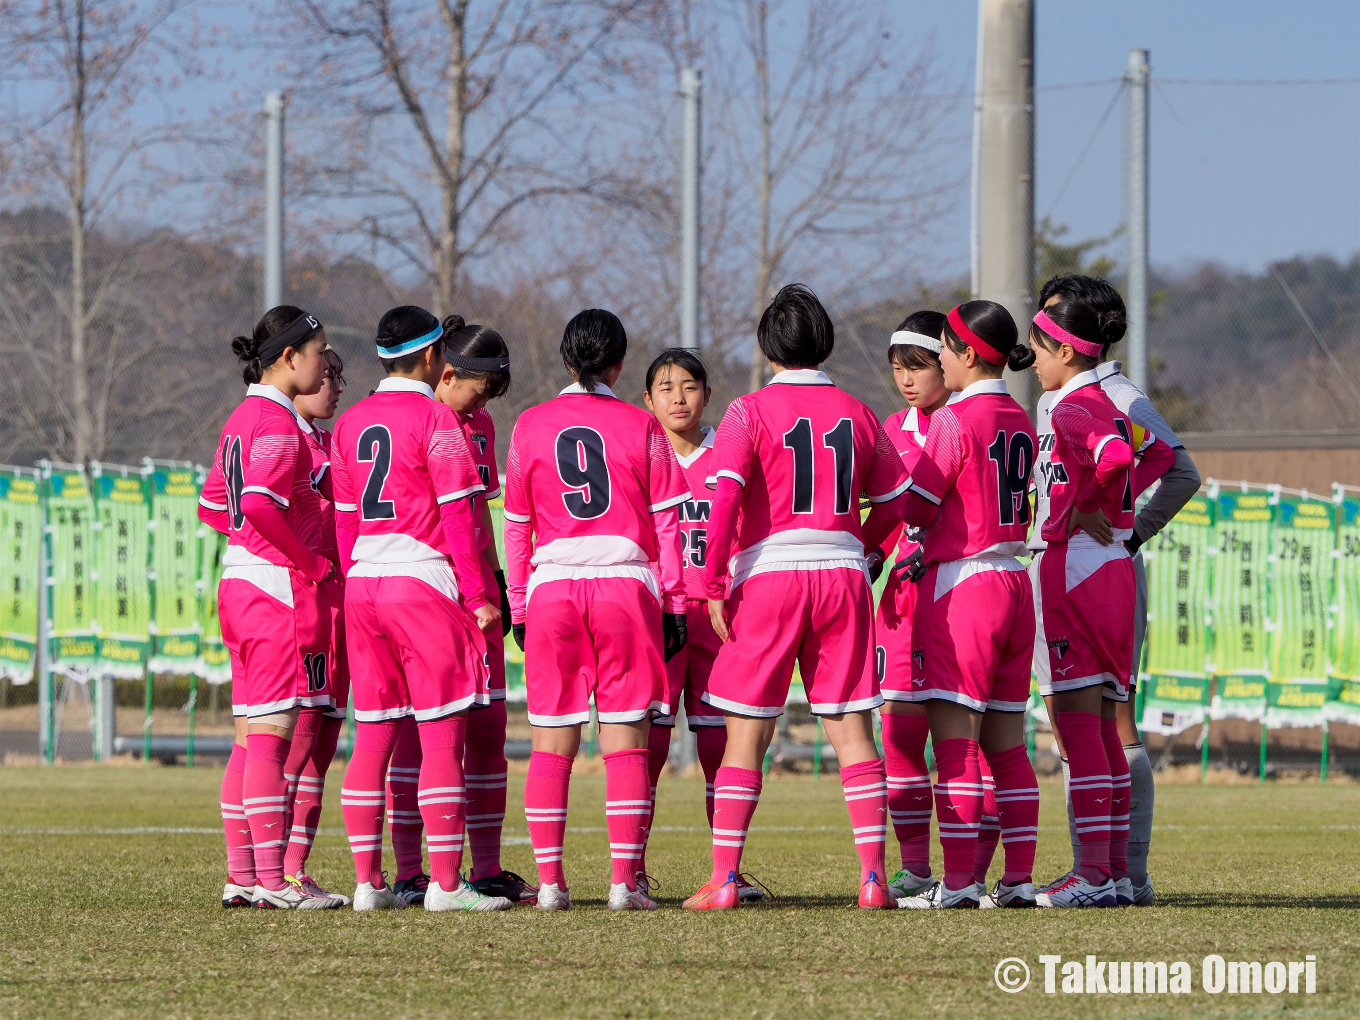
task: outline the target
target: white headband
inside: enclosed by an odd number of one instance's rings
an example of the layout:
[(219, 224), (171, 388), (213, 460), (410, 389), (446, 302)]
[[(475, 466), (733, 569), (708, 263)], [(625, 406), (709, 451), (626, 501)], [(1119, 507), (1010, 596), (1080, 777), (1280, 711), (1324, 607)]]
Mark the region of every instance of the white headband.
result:
[(942, 350), (942, 343), (939, 339), (930, 337), (926, 335), (909, 331), (896, 331), (891, 335), (890, 346), (897, 345), (912, 345), (924, 348), (938, 355)]

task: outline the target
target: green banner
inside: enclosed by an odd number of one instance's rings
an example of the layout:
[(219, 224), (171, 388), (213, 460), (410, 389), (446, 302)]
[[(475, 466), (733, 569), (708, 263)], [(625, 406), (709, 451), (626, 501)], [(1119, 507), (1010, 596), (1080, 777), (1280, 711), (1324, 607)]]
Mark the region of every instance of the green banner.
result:
[(35, 470), (16, 467), (0, 467), (0, 675), (17, 684), (25, 684), (33, 678), (38, 631), (37, 620), (39, 556), (42, 524), (42, 506), (40, 500), (40, 478)]
[(1139, 693), (1142, 703), (1141, 730), (1167, 735), (1174, 735), (1194, 726), (1202, 725), (1209, 705), (1210, 680), (1206, 676), (1194, 677), (1150, 673), (1140, 679)]
[(1334, 487), (1334, 502), (1336, 506), (1336, 546), (1332, 553), (1334, 565), (1332, 608), (1332, 638), (1329, 674), (1338, 680), (1360, 680), (1360, 489), (1344, 487), (1337, 483)]
[(1265, 709), (1265, 678), (1268, 674), (1267, 628), (1269, 601), (1270, 532), (1278, 498), (1276, 490), (1243, 485), (1229, 490), (1211, 486), (1209, 496), (1215, 505), (1215, 525), (1210, 568), (1210, 612), (1213, 636), (1210, 646), (1210, 669), (1216, 679), (1210, 717), (1260, 719)]
[(150, 627), (152, 646), (148, 668), (151, 672), (185, 675), (195, 672), (199, 660), (201, 624), (198, 586), (200, 541), (198, 536), (197, 501), (202, 480), (198, 471), (186, 465), (153, 462), (150, 477), (152, 557), (151, 579), (153, 611)]
[(150, 646), (150, 603), (148, 522), (150, 512), (145, 475), (137, 468), (95, 464), (91, 468), (96, 517), (97, 563), (95, 614), (99, 629), (98, 675), (127, 679), (143, 677)]
[(198, 533), (201, 545), (199, 582), (197, 582), (201, 631), (200, 652), (195, 668), (196, 674), (212, 683), (224, 683), (231, 681), (231, 668), (229, 654), (222, 640), (217, 610), (218, 588), (223, 570), (222, 560), (227, 546), (227, 537), (206, 526), (199, 526)]
[(1323, 714), (1326, 719), (1348, 723), (1354, 725), (1360, 725), (1360, 680), (1352, 679), (1337, 679), (1332, 682), (1332, 698), (1323, 706)]
[(1148, 619), (1144, 667), (1145, 673), (1187, 677), (1205, 677), (1207, 668), (1207, 599), (1210, 565), (1210, 551), (1213, 546), (1213, 502), (1203, 495), (1193, 497), (1172, 521), (1142, 549), (1148, 585)]
[(98, 663), (95, 585), (96, 563), (94, 532), (95, 512), (89, 486), (82, 468), (52, 467), (47, 480), (47, 515), (50, 543), (49, 579), (51, 624), (50, 633), (51, 658), (54, 668), (94, 670)]
[(1327, 674), (1328, 633), (1335, 508), (1331, 501), (1291, 494), (1281, 494), (1271, 541), (1270, 674), (1276, 681), (1325, 681)]

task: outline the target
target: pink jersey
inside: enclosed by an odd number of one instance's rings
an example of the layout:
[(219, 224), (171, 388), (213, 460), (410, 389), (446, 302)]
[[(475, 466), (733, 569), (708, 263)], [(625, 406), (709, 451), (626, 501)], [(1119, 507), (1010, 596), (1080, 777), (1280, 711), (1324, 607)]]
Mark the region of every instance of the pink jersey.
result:
[(667, 513), (691, 497), (665, 431), (652, 415), (620, 400), (602, 383), (590, 394), (574, 383), (552, 400), (524, 411), (515, 425), (508, 456), (505, 501), (507, 581), (514, 620), (523, 620), (531, 588), (544, 581), (602, 576), (635, 576), (655, 592), (670, 612), (684, 612), (684, 586), (675, 513)]
[(924, 541), (926, 563), (933, 564), (980, 556), (1014, 557), (1022, 554), (1031, 516), (1027, 493), (1037, 445), (1036, 434), (1027, 414), (1009, 395), (1005, 383), (998, 379), (973, 383), (932, 416), (923, 454), (913, 469), (905, 516), (909, 523), (927, 526)]
[(319, 532), (325, 512), (313, 483), (313, 454), (303, 431), (311, 428), (297, 415), (290, 400), (273, 385), (249, 385), (246, 397), (224, 424), (214, 461), (200, 498), (200, 519), (228, 535), (227, 565), (235, 566), (262, 561), (281, 566), (296, 566), (278, 548), (259, 534), (241, 510), (242, 497), (250, 493), (267, 496), (282, 510), (289, 529), (304, 540)]
[(742, 486), (741, 515), (731, 564), (710, 556), (705, 578), (710, 596), (715, 597), (730, 568), (733, 587), (752, 575), (769, 571), (842, 567), (864, 570), (864, 547), (859, 501), (862, 494), (872, 503), (888, 503), (905, 492), (906, 474), (899, 456), (873, 411), (839, 388), (819, 369), (781, 371), (760, 391), (737, 398), (729, 407), (717, 431), (710, 475), (715, 484), (725, 477)]
[(468, 445), (485, 491), (478, 496), (479, 509), (476, 517), (478, 549), (484, 552), (495, 538), (482, 528), (482, 517), (479, 504), (502, 496), (498, 466), (495, 453), (495, 428), (493, 420), (485, 408), (479, 408), (468, 414), (458, 416)]
[(716, 431), (710, 427), (703, 427), (704, 438), (698, 449), (686, 457), (675, 455), (692, 497), (679, 505), (678, 512), (682, 549), (685, 594), (687, 598), (693, 600), (705, 600), (704, 568), (706, 563), (708, 525), (711, 509), (711, 495), (705, 484)]
[[(330, 560), (338, 562), (339, 556), (336, 538), (334, 503), (324, 495), (330, 488), (329, 479), (332, 434), (314, 421), (304, 433), (311, 458), (311, 478), (317, 497), (320, 512), (309, 527), (300, 536), (311, 551)], [(304, 418), (300, 423), (306, 425)]]
[[(380, 382), (375, 393), (345, 412), (337, 422), (332, 449), (333, 489), (343, 556), (348, 535), (353, 542), (351, 576), (413, 576), (423, 578), (452, 598), (458, 598), (449, 564), (451, 555), (459, 564), (458, 577), (467, 593), (480, 593), (480, 572), (470, 520), (466, 549), (449, 539), (446, 518), (458, 502), (479, 495), (484, 489), (456, 412), (435, 400), (431, 387), (417, 380), (389, 377)], [(471, 552), (475, 577), (466, 576), (460, 558)], [(470, 609), (481, 601), (467, 598)]]
[[(884, 421), (884, 431), (899, 454), (909, 476), (924, 451), (931, 415), (913, 406), (897, 412)], [(896, 559), (900, 564), (919, 547), (920, 529), (908, 526), (903, 526), (893, 531), (901, 537), (897, 544)]]

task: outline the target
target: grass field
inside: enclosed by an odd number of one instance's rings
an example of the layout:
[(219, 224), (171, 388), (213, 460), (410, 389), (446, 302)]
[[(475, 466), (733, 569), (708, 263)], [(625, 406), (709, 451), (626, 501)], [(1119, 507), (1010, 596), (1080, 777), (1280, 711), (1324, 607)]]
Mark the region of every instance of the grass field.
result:
[[(1360, 1007), (1360, 786), (1160, 787), (1152, 866), (1160, 906), (1138, 910), (860, 913), (852, 908), (856, 871), (838, 782), (782, 777), (768, 783), (748, 846), (747, 863), (779, 896), (771, 905), (714, 915), (692, 915), (673, 908), (707, 876), (708, 860), (701, 780), (664, 778), (649, 865), (662, 881), (663, 912), (613, 915), (602, 907), (608, 869), (601, 775), (581, 775), (574, 784), (566, 863), (579, 910), (564, 914), (431, 915), (417, 910), (387, 913), (222, 911), (215, 901), (223, 878), (216, 805), (220, 773), (210, 769), (0, 768), (0, 1015), (11, 1017), (611, 1017), (1164, 1017), (1357, 1016)], [(1044, 995), (1040, 953), (1080, 959), (1190, 961), (1192, 995)], [(1211, 995), (1201, 989), (1200, 960), (1212, 952), (1233, 960), (1318, 960), (1316, 995)], [(339, 769), (333, 772), (312, 872), (337, 889), (353, 884), (338, 808)], [(1060, 786), (1044, 784), (1038, 876), (1053, 877), (1067, 864)], [(506, 866), (533, 874), (513, 775)], [(1026, 960), (1035, 978), (1023, 992), (1006, 995), (992, 981), (997, 961), (1012, 956)]]

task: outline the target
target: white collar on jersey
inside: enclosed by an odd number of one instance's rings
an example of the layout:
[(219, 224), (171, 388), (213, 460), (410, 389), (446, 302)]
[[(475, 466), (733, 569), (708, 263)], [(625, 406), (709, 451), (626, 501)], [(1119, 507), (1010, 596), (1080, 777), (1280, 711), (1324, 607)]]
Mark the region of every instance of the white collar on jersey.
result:
[(703, 426), (702, 430), (704, 437), (698, 447), (691, 454), (684, 456), (676, 454), (676, 459), (684, 469), (693, 465), (698, 458), (707, 450), (713, 448), (716, 431), (712, 426)]
[(597, 382), (593, 391), (586, 391), (578, 382), (574, 382), (559, 392), (559, 396), (564, 395), (587, 395), (613, 397), (616, 396), (610, 387), (601, 382)]
[(926, 440), (926, 436), (920, 432), (920, 411), (916, 406), (910, 406), (902, 421), (901, 430), (912, 433), (918, 445), (924, 447)]
[(1110, 361), (1101, 364), (1094, 370), (1099, 381), (1103, 381), (1121, 373), (1122, 371), (1122, 362), (1118, 361)]
[(248, 385), (247, 396), (261, 397), (274, 402), (285, 408), (293, 415), (301, 429), (308, 434), (315, 434), (312, 426), (299, 414), (291, 401), (276, 387), (271, 384), (264, 384), (259, 383)]
[(802, 385), (835, 385), (826, 373), (818, 369), (786, 369), (774, 375), (767, 385), (783, 384)]
[(432, 399), (435, 395), (433, 389), (425, 382), (408, 378), (388, 376), (380, 382), (376, 388), (375, 392), (403, 392), (418, 393)]
[(983, 394), (998, 394), (1005, 395), (1009, 393), (1008, 387), (1003, 379), (984, 379), (969, 385), (963, 390), (958, 392), (955, 399), (960, 400)]
[(1098, 383), (1099, 379), (1097, 370), (1093, 369), (1077, 374), (1055, 393), (1051, 404), (1055, 405), (1073, 392), (1083, 387)]

